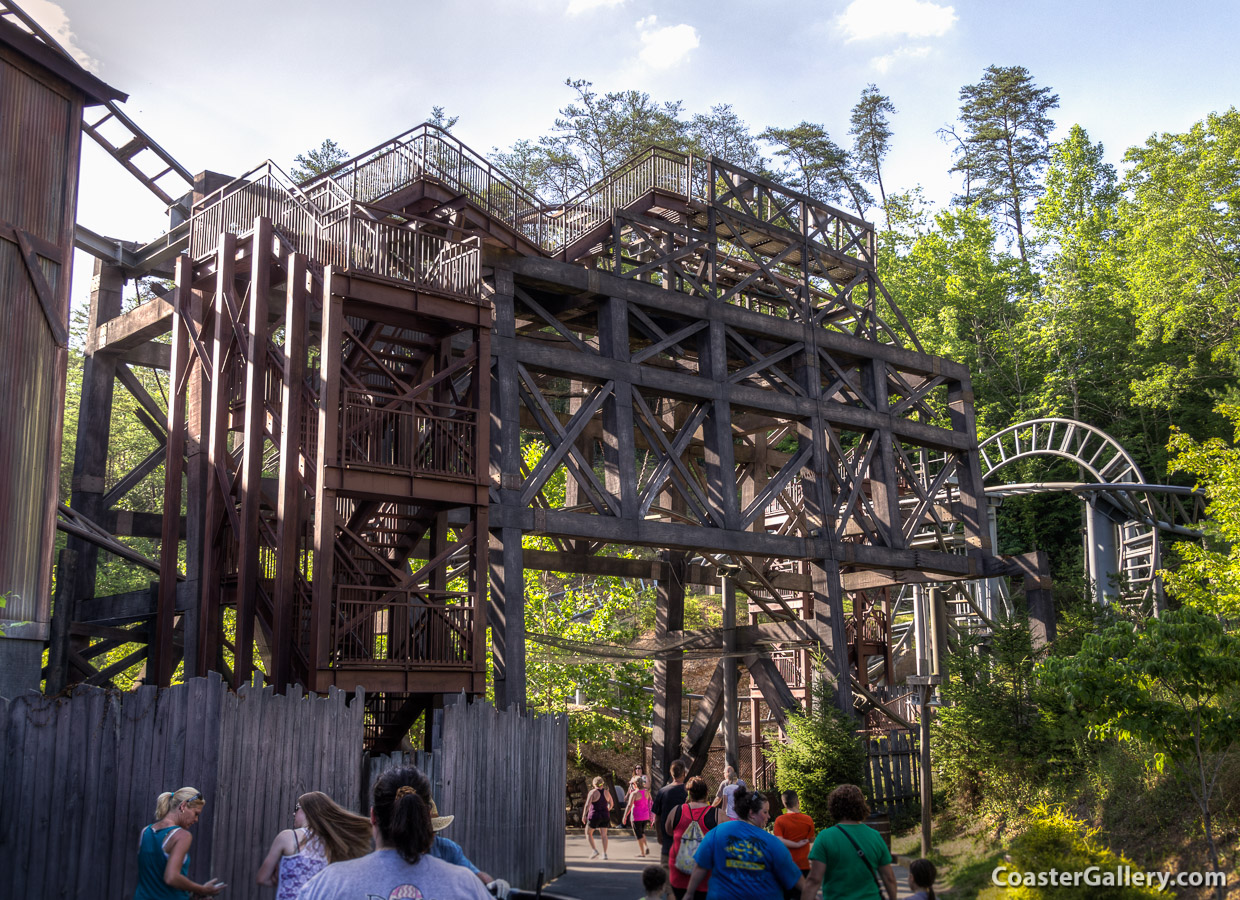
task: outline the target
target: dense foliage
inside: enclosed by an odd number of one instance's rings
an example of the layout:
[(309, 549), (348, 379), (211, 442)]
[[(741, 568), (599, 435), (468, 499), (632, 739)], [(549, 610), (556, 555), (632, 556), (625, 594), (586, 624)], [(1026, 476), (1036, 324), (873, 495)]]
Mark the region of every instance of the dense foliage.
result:
[[(979, 900), (1094, 900), (1099, 897), (1126, 900), (1165, 896), (1158, 888), (1147, 885), (1124, 884), (1124, 870), (1143, 872), (1133, 861), (1111, 851), (1098, 838), (1098, 830), (1084, 826), (1061, 807), (1038, 805), (1031, 810), (1029, 828), (1011, 843), (1007, 860), (995, 869), (992, 877), (1002, 882), (980, 893)], [(1066, 885), (1057, 879), (1076, 874), (1090, 876)], [(1053, 885), (1050, 880), (1052, 871), (1060, 874)]]
[(797, 791), (801, 811), (809, 815), (820, 828), (833, 822), (827, 807), (827, 797), (834, 788), (842, 784), (863, 784), (865, 753), (855, 734), (856, 723), (842, 714), (825, 688), (825, 683), (820, 679), (815, 682), (815, 701), (812, 714), (790, 717), (786, 743), (771, 743), (765, 751), (773, 757), (776, 766), (777, 782), (781, 790)]

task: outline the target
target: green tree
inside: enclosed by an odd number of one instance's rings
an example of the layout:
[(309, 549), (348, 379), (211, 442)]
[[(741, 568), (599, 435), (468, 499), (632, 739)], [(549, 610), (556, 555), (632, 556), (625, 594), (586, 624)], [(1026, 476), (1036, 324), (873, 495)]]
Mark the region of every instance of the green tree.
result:
[(568, 151), (579, 161), (579, 190), (589, 185), (631, 156), (655, 144), (675, 150), (685, 149), (687, 144), (686, 126), (681, 117), (683, 105), (680, 101), (657, 103), (647, 93), (634, 90), (608, 92), (601, 95), (593, 91), (591, 82), (581, 79), (569, 79), (564, 83), (576, 93), (576, 99), (559, 110), (552, 134), (539, 142), (549, 150)]
[(822, 825), (832, 821), (827, 805), (828, 794), (840, 784), (863, 784), (865, 756), (856, 732), (856, 723), (840, 711), (835, 705), (830, 682), (823, 677), (824, 667), (818, 663), (812, 685), (814, 694), (813, 711), (811, 715), (797, 714), (789, 717), (786, 742), (773, 741), (765, 750), (775, 761), (777, 782), (782, 790), (793, 790), (797, 792), (802, 811)]
[(449, 133), (459, 120), (459, 116), (448, 116), (444, 106), (434, 105), (428, 122), (433, 125)]
[(317, 147), (296, 156), (290, 174), (297, 183), (304, 182), (335, 167), (349, 159), (349, 154), (333, 140), (327, 138)]
[[(968, 365), (973, 375), (979, 431), (985, 434), (1029, 417), (1031, 401), (1041, 380), (1038, 355), (1032, 351), (1032, 329), (1037, 325), (1027, 317), (1028, 298), (1036, 289), (1036, 276), (1018, 260), (996, 249), (994, 224), (973, 209), (941, 211), (928, 226), (919, 209), (897, 210), (893, 218), (896, 234), (879, 245), (884, 249), (878, 265), (884, 282), (928, 352)], [(916, 217), (917, 224), (908, 227), (909, 215)]]
[(1156, 135), (1124, 157), (1131, 167), (1124, 183), (1127, 198), (1121, 206), (1123, 253), (1143, 345), (1165, 351), (1151, 359), (1148, 373), (1134, 382), (1133, 391), (1139, 403), (1168, 410), (1194, 395), (1209, 406), (1209, 394), (1234, 386), (1240, 371), (1240, 113), (1234, 109), (1211, 115), (1185, 133)]
[(873, 200), (855, 174), (848, 154), (831, 139), (823, 125), (803, 121), (793, 128), (768, 127), (758, 137), (777, 148), (773, 154), (785, 163), (778, 176), (784, 183), (822, 203), (837, 204), (847, 195), (859, 217)]
[(695, 114), (689, 121), (688, 134), (695, 152), (703, 156), (714, 156), (752, 172), (760, 172), (765, 164), (758, 145), (747, 124), (737, 115), (729, 104), (717, 104), (711, 108), (709, 114)]
[[(1086, 636), (1078, 653), (1072, 658), (1051, 658), (1042, 670), (1045, 682), (1063, 692), (1087, 719), (1096, 737), (1132, 742), (1152, 751), (1154, 764), (1161, 769), (1168, 760), (1183, 777), (1201, 813), (1210, 861), (1215, 872), (1222, 871), (1214, 830), (1212, 803), (1220, 768), (1228, 752), (1240, 741), (1240, 634), (1229, 633), (1218, 619), (1187, 606), (1136, 626), (1120, 621), (1096, 634)], [(1216, 893), (1223, 900), (1225, 888)]]
[(1030, 315), (1038, 326), (1030, 331), (1045, 357), (1046, 378), (1041, 387), (1036, 411), (1045, 415), (1065, 415), (1103, 427), (1127, 445), (1133, 418), (1128, 386), (1140, 361), (1134, 358), (1137, 331), (1125, 288), (1122, 261), (1115, 249), (1119, 232), (1119, 191), (1115, 169), (1103, 161), (1103, 145), (1092, 143), (1085, 129), (1075, 124), (1065, 139), (1053, 146), (1045, 185), (1046, 191), (1034, 210), (1033, 220), (1047, 247), (1041, 290), (1031, 297)]
[(1234, 619), (1240, 618), (1240, 445), (1240, 403), (1220, 403), (1220, 411), (1235, 427), (1235, 443), (1230, 445), (1218, 437), (1198, 443), (1182, 432), (1174, 430), (1170, 444), (1172, 455), (1170, 471), (1187, 473), (1195, 477), (1209, 499), (1209, 517), (1203, 524), (1207, 540), (1200, 544), (1187, 542), (1176, 545), (1181, 565), (1163, 574), (1168, 590), (1183, 602), (1205, 612)]
[(1028, 261), (1025, 232), (1028, 206), (1041, 194), (1040, 174), (1049, 162), (1049, 135), (1055, 124), (1048, 113), (1059, 106), (1059, 99), (1050, 89), (1037, 87), (1026, 69), (1020, 66), (1003, 67), (992, 65), (984, 70), (981, 81), (960, 89), (960, 119), (965, 133), (963, 143), (965, 147), (952, 171), (963, 171), (974, 190), (970, 201), (1014, 232), (1021, 260)]
[(891, 129), (888, 117), (897, 112), (889, 97), (882, 94), (875, 84), (869, 84), (862, 92), (859, 102), (853, 107), (850, 117), (851, 127), (849, 133), (853, 138), (853, 161), (858, 177), (877, 184), (888, 230), (891, 230), (891, 217), (887, 210), (887, 198), (881, 172), (881, 166), (890, 149)]

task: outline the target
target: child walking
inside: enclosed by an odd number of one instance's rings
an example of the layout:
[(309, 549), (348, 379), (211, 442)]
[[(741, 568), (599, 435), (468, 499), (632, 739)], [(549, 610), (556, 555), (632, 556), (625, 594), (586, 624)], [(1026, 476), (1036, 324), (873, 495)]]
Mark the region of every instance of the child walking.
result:
[[(804, 875), (808, 875), (810, 867), (808, 856), (811, 843), (816, 833), (812, 817), (800, 812), (798, 794), (794, 791), (785, 791), (780, 795), (786, 812), (775, 819), (773, 829), (774, 835), (788, 847), (794, 862)], [(786, 896), (795, 900), (799, 897), (799, 892), (789, 891)]]
[(932, 886), (937, 877), (937, 870), (933, 863), (927, 859), (920, 858), (909, 864), (908, 888), (916, 892), (907, 899), (910, 900), (935, 900), (936, 896)]
[(650, 865), (642, 870), (642, 881), (644, 892), (642, 900), (667, 900), (667, 872), (659, 865)]

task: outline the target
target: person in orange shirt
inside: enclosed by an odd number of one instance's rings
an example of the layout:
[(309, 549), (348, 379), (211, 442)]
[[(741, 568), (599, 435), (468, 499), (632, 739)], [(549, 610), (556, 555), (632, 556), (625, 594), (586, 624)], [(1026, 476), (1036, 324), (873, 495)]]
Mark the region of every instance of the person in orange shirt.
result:
[(810, 867), (808, 856), (810, 844), (815, 834), (815, 828), (811, 817), (799, 811), (799, 799), (796, 791), (785, 791), (780, 795), (786, 811), (774, 820), (774, 835), (788, 847), (794, 862), (801, 870), (803, 875), (807, 875)]

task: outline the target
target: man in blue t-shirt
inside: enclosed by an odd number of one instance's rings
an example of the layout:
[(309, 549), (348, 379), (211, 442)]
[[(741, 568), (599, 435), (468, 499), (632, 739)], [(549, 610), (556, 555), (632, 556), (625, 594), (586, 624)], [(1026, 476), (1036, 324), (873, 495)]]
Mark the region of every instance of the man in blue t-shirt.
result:
[(764, 830), (751, 817), (722, 823), (707, 833), (694, 856), (697, 868), (690, 880), (687, 896), (692, 894), (703, 875), (699, 870), (708, 870), (710, 877), (710, 897), (714, 900), (783, 900), (786, 891), (801, 883), (802, 875), (783, 842)]

